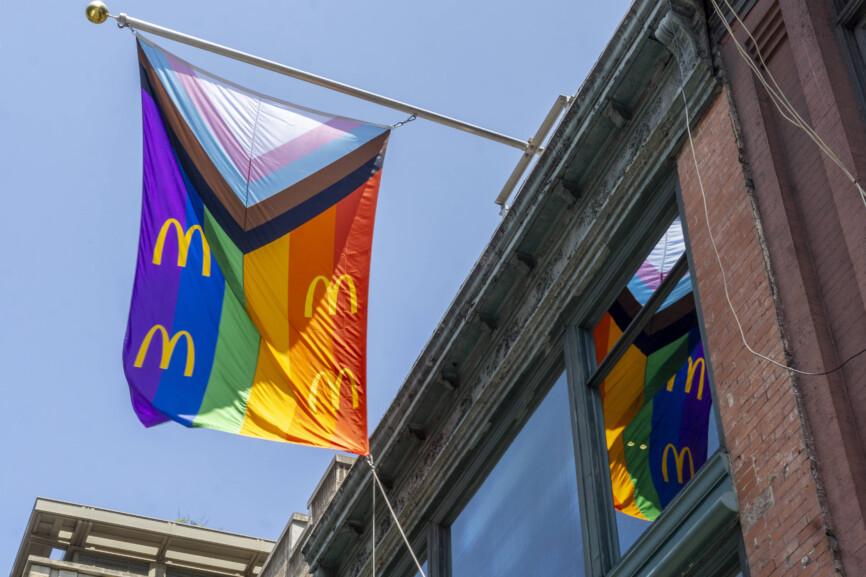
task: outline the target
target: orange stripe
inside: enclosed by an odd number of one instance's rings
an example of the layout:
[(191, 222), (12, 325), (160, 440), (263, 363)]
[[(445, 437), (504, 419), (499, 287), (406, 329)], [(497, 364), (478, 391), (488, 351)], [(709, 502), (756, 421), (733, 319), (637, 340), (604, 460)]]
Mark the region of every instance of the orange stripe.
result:
[[(338, 380), (339, 368), (334, 366), (333, 351), (333, 320), (329, 308), (329, 294), (334, 282), (333, 252), (336, 209), (333, 207), (291, 232), (293, 242), (291, 248), (288, 292), (290, 296), (288, 309), (289, 329), (289, 354), (290, 378), (297, 391), (299, 406), (295, 421), (286, 433), (287, 440), (328, 447), (335, 427), (335, 412), (333, 408), (332, 391)], [(305, 309), (309, 297), (311, 318), (307, 318)], [(344, 296), (338, 293), (338, 300)]]
[(286, 431), (291, 425), (298, 404), (296, 396), (289, 382), (289, 352), (290, 342), (286, 322), (288, 312), (290, 247), (292, 246), (291, 235), (287, 235), (244, 256), (244, 287), (247, 312), (262, 336), (257, 367), (241, 433), (252, 436), (283, 439)]

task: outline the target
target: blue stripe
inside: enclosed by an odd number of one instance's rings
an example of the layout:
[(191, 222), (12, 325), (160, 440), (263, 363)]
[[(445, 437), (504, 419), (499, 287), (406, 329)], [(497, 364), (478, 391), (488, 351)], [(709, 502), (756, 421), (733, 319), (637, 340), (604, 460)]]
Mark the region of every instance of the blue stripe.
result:
[[(628, 282), (628, 289), (641, 306), (645, 305), (656, 290), (650, 288), (637, 274)], [(688, 271), (679, 281), (671, 293), (658, 310), (663, 310), (687, 294), (692, 291), (691, 280)]]
[(384, 133), (387, 129), (375, 126), (362, 125), (291, 163), (250, 184), (249, 191), (249, 200), (246, 206), (251, 206), (272, 196), (310, 176), (326, 167)]
[(220, 173), (236, 195), (241, 201), (245, 201), (247, 185), (245, 176), (240, 173), (222, 146), (215, 137), (207, 124), (192, 101), (166, 58), (165, 54), (143, 41), (141, 45), (151, 63), (154, 70), (168, 94), (203, 148)]
[[(699, 389), (697, 380), (692, 385), (690, 392), (686, 394), (686, 383), (688, 376), (689, 360), (703, 357), (699, 352), (700, 340), (699, 331), (695, 328), (682, 343), (687, 351), (686, 360), (676, 373), (671, 392), (665, 386), (653, 398), (652, 430), (650, 440), (650, 466), (652, 478), (663, 509), (691, 479), (691, 470), (688, 457), (684, 456), (685, 448), (690, 451), (695, 474), (707, 460), (707, 441), (709, 414), (712, 402), (709, 380), (705, 379), (702, 399), (698, 400)], [(676, 455), (668, 449), (667, 463), (664, 462), (664, 453), (668, 445), (673, 445), (682, 460), (683, 484), (678, 480)], [(668, 481), (663, 480), (665, 464), (667, 469)]]
[[(663, 460), (665, 450), (670, 444), (681, 453), (680, 436), (683, 404), (685, 399), (684, 386), (686, 366), (681, 368), (676, 377), (673, 391), (669, 392), (664, 387), (653, 399), (653, 409), (649, 451), (650, 469), (653, 481), (663, 510), (683, 486), (678, 481), (675, 453), (668, 449), (667, 462), (668, 483), (664, 481), (663, 468), (665, 464)], [(691, 478), (687, 458), (683, 461), (683, 479), (686, 483)]]
[[(225, 288), (225, 280), (212, 253), (210, 257), (211, 269), (208, 278), (202, 274), (204, 251), (196, 231), (191, 240), (186, 266), (182, 268), (174, 319), (171, 329), (172, 336), (181, 331), (186, 331), (191, 335), (194, 346), (195, 359), (192, 376), (184, 376), (188, 349), (186, 339), (178, 339), (168, 367), (162, 374), (154, 403), (164, 413), (183, 425), (191, 427), (201, 405), (212, 369), (222, 311), (222, 307)], [(195, 204), (188, 197), (186, 208), (186, 231), (195, 224), (202, 225), (196, 216)], [(167, 242), (174, 242), (174, 238), (167, 238)]]

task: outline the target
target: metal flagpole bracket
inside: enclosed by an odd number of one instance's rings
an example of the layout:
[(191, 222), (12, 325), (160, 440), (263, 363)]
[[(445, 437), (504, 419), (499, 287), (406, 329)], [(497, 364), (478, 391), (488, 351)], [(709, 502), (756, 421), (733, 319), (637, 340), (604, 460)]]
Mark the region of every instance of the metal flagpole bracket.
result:
[(141, 32), (146, 32), (243, 62), (268, 70), (339, 92), (440, 124), (526, 151), (531, 155), (540, 153), (540, 149), (533, 146), (531, 141), (525, 141), (424, 109), (291, 67), (172, 30), (130, 17), (123, 13), (116, 16), (110, 14), (104, 3), (97, 1), (88, 4), (86, 11), (87, 18), (92, 22), (99, 24), (110, 18), (117, 20), (119, 27), (128, 27)]
[(560, 94), (534, 136), (528, 141), (529, 145), (495, 201), (501, 207), (500, 214), (504, 217), (508, 210), (506, 203), (517, 184), (529, 165), (533, 156), (544, 152), (541, 146), (557, 119), (573, 98)]

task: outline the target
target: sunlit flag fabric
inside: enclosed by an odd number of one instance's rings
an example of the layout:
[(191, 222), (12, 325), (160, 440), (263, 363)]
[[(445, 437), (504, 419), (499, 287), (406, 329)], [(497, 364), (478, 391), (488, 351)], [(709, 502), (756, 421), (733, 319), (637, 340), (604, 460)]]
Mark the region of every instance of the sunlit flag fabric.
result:
[[(706, 461), (709, 416), (712, 403), (690, 278), (687, 273), (605, 380), (601, 390), (615, 507), (622, 513), (653, 521)], [(677, 218), (594, 330), (597, 361), (601, 362), (686, 249), (681, 224)]]
[(134, 410), (145, 427), (172, 420), (190, 427), (205, 427), (262, 438), (340, 449), (362, 455), (368, 452), (366, 405), (366, 333), (370, 255), (377, 195), (389, 129), (320, 113), (255, 93), (210, 75), (141, 39), (138, 44), (142, 91), (144, 146), (143, 203), (137, 266), (123, 355)]

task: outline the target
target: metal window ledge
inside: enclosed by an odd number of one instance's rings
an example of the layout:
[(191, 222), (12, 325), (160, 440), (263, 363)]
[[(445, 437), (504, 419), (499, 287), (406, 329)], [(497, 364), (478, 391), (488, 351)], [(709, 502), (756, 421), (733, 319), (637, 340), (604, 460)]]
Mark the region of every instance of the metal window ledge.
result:
[(722, 451), (717, 451), (659, 517), (609, 573), (607, 577), (668, 577), (692, 572), (694, 565), (729, 539), (738, 525), (739, 512), (730, 474), (729, 456)]

